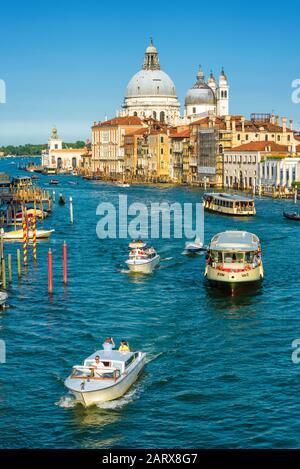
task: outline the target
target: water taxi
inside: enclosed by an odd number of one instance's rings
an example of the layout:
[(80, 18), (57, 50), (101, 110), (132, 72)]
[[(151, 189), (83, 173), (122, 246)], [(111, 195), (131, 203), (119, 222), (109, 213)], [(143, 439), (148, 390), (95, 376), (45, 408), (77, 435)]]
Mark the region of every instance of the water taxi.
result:
[[(84, 360), (83, 366), (77, 365), (73, 367), (71, 375), (65, 381), (65, 385), (70, 392), (74, 395), (77, 401), (86, 407), (100, 403), (117, 399), (124, 395), (138, 378), (144, 368), (146, 360), (146, 353), (140, 352), (130, 352), (108, 351), (101, 350), (94, 353)], [(95, 358), (99, 356), (100, 361), (96, 363)]]
[(154, 268), (158, 265), (160, 261), (160, 257), (156, 251), (153, 247), (147, 247), (146, 243), (140, 241), (134, 241), (129, 244), (129, 257), (126, 261), (127, 266), (131, 272), (138, 273), (149, 274), (153, 272)]
[(3, 307), (4, 307), (6, 302), (8, 298), (8, 294), (6, 292), (2, 291), (0, 291), (0, 306)]
[(224, 193), (204, 193), (203, 203), (204, 209), (208, 211), (227, 215), (236, 216), (252, 216), (256, 214), (255, 205), (255, 200), (241, 196)]
[(261, 258), (261, 250), (259, 238), (254, 234), (244, 231), (226, 231), (217, 234), (213, 237), (208, 247), (208, 253), (205, 271), (205, 277), (210, 281), (222, 284), (227, 284), (232, 286), (243, 283), (252, 282), (256, 282), (262, 279), (264, 275), (262, 259)]

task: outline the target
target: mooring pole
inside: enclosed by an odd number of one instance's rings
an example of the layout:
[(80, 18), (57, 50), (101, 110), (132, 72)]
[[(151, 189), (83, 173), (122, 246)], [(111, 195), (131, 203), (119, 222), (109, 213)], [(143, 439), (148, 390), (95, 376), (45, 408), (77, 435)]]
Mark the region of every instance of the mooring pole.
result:
[(48, 293), (51, 294), (53, 293), (53, 285), (52, 268), (52, 252), (50, 248), (49, 247), (48, 256)]
[(297, 188), (295, 185), (294, 199), (294, 202), (296, 205), (297, 201)]
[(63, 246), (63, 281), (64, 285), (67, 285), (67, 246), (66, 241), (64, 241)]
[(73, 224), (73, 208), (72, 197), (71, 195), (69, 200), (70, 202), (70, 223)]
[(19, 279), (21, 276), (21, 260), (20, 249), (17, 249), (17, 258), (18, 274)]
[(12, 284), (12, 258), (11, 254), (8, 254), (8, 268), (9, 280), (9, 284)]
[(5, 264), (5, 260), (4, 256), (1, 260), (1, 264), (2, 280), (2, 288), (5, 289), (6, 289), (6, 271)]

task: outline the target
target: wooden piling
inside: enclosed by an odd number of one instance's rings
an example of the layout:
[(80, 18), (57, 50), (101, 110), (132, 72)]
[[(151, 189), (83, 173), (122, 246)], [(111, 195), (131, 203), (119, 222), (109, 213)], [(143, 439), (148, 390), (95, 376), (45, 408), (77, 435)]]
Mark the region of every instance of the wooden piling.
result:
[(23, 262), (25, 269), (27, 265), (27, 231), (28, 227), (25, 219), (24, 217), (22, 226), (23, 230)]
[(11, 254), (8, 254), (8, 268), (9, 280), (9, 284), (12, 284), (12, 258)]
[(5, 260), (4, 256), (1, 260), (1, 265), (2, 281), (2, 288), (5, 289), (6, 289), (6, 269), (5, 264)]
[(21, 260), (20, 249), (17, 249), (17, 258), (18, 274), (19, 279), (21, 276)]
[(52, 252), (50, 248), (49, 247), (48, 256), (48, 293), (51, 294), (53, 293), (53, 285), (52, 268)]
[(31, 222), (32, 229), (33, 243), (33, 257), (35, 263), (37, 260), (37, 251), (36, 234), (36, 218), (34, 217), (32, 217)]

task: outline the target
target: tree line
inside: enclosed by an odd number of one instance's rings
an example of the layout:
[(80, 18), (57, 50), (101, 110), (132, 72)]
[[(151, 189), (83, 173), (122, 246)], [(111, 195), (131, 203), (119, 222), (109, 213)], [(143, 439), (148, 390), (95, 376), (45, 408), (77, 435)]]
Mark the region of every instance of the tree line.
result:
[[(27, 156), (32, 156), (41, 155), (43, 150), (47, 149), (47, 144), (27, 144), (21, 145), (16, 146), (12, 145), (4, 146), (0, 146), (0, 154), (2, 151), (6, 157), (6, 155)], [(77, 141), (73, 143), (69, 143), (65, 142), (63, 144), (63, 149), (72, 148), (82, 148), (86, 145), (84, 141)]]

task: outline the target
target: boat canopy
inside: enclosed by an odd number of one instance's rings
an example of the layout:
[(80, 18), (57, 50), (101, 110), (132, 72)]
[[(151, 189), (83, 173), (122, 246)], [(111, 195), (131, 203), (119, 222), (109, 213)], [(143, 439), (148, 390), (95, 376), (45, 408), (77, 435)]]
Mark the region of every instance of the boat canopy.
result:
[(135, 353), (133, 352), (121, 352), (114, 350), (110, 351), (106, 351), (101, 349), (93, 353), (93, 354), (86, 358), (85, 362), (91, 361), (96, 359), (94, 357), (99, 356), (101, 361), (107, 361), (120, 362), (124, 363), (128, 361), (129, 359), (135, 355)]
[(214, 198), (220, 200), (238, 202), (254, 202), (254, 199), (249, 198), (235, 194), (220, 193), (216, 193), (210, 192), (212, 193), (205, 193), (204, 195), (204, 199), (209, 198)]
[(209, 246), (209, 249), (219, 251), (257, 251), (260, 246), (260, 242), (258, 237), (254, 234), (244, 231), (226, 231), (217, 234), (213, 237)]

